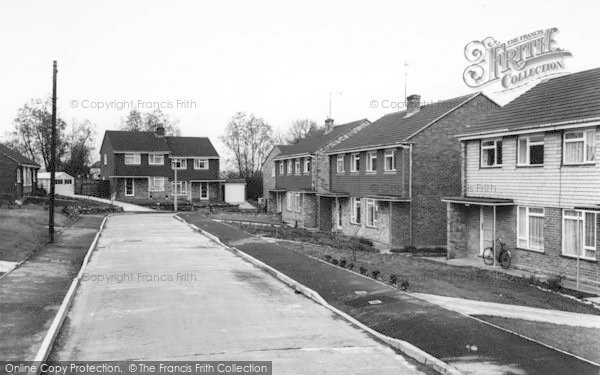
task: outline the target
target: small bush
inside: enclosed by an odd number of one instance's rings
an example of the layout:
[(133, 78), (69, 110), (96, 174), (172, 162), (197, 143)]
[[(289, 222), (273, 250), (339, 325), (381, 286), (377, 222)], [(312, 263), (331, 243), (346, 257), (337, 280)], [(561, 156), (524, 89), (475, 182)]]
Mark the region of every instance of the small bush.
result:
[(349, 263), (347, 267), (350, 271), (351, 270), (354, 268), (354, 263)]
[(408, 280), (404, 280), (404, 282), (403, 280), (400, 286), (401, 290), (405, 291), (408, 290), (410, 285)]
[(324, 257), (324, 259), (328, 262), (330, 262), (332, 258), (332, 256), (328, 254), (327, 253)]
[(338, 260), (334, 258), (331, 260), (332, 265), (333, 264), (334, 265), (338, 265)]
[(398, 278), (396, 274), (392, 274), (389, 276), (391, 284), (396, 285), (398, 281)]
[(371, 276), (373, 279), (377, 279), (380, 273), (380, 271), (378, 270), (374, 270), (373, 272), (372, 270)]
[(367, 269), (362, 266), (359, 268), (359, 272), (363, 275), (366, 274), (367, 270)]
[(345, 258), (341, 258), (339, 262), (339, 266), (343, 268), (347, 267), (346, 266), (346, 262), (347, 262)]
[(562, 282), (564, 278), (564, 276), (553, 276), (555, 277), (550, 277), (547, 281), (548, 288), (552, 291), (560, 291), (562, 288)]

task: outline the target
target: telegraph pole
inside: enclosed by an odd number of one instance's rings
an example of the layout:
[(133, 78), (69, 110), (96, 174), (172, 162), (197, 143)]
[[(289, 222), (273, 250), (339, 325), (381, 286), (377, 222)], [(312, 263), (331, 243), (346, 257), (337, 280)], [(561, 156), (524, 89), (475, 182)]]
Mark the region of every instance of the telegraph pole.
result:
[(55, 158), (56, 150), (56, 123), (57, 117), (56, 113), (57, 95), (57, 61), (53, 60), (53, 82), (52, 105), (52, 123), (50, 147), (50, 186), (49, 209), (49, 242), (54, 243), (54, 220), (55, 198), (55, 182), (56, 162)]
[(178, 202), (177, 183), (177, 168), (178, 170), (177, 161), (178, 159), (173, 159), (176, 160), (174, 164), (174, 207), (174, 211), (177, 212), (178, 210)]

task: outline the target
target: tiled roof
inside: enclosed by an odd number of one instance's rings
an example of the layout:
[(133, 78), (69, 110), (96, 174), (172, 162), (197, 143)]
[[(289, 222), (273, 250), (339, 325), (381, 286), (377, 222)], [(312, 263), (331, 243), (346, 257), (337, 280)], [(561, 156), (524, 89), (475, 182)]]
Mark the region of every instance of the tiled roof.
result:
[(218, 153), (214, 148), (209, 138), (205, 137), (179, 137), (173, 136), (157, 137), (154, 132), (142, 131), (106, 131), (105, 136), (109, 139), (112, 146), (115, 151), (163, 151), (172, 153), (175, 156), (204, 156), (219, 157)]
[(36, 166), (39, 167), (39, 164), (28, 158), (23, 155), (17, 151), (5, 145), (0, 143), (0, 154), (5, 156), (12, 160), (16, 163), (20, 165), (24, 164), (32, 166)]
[(337, 125), (328, 133), (321, 135), (309, 137), (302, 140), (296, 144), (291, 145), (287, 145), (283, 148), (281, 148), (281, 153), (277, 157), (306, 154), (313, 153), (335, 140), (339, 137), (368, 120), (366, 119), (359, 120), (344, 124)]
[(384, 116), (365, 128), (354, 134), (346, 140), (333, 147), (331, 151), (339, 151), (381, 146), (390, 145), (408, 141), (414, 134), (440, 117), (461, 105), (466, 101), (480, 94), (476, 93), (420, 106), (420, 111), (408, 116), (406, 111), (395, 112)]
[(464, 133), (471, 134), (494, 131), (507, 131), (579, 121), (593, 118), (600, 119), (600, 68), (594, 69), (556, 77), (542, 82), (504, 106), (491, 112), (480, 121)]

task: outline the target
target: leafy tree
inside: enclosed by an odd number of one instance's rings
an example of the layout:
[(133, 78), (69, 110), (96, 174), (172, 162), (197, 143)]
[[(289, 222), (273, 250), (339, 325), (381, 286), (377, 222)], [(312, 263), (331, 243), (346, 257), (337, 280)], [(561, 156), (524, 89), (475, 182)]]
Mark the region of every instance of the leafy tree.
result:
[(154, 131), (158, 125), (162, 125), (165, 129), (165, 134), (177, 136), (181, 133), (179, 126), (179, 121), (175, 119), (171, 119), (168, 115), (164, 113), (159, 109), (157, 109), (152, 112), (143, 113), (136, 109), (132, 109), (127, 116), (121, 119), (121, 130), (136, 131)]
[(273, 132), (271, 126), (267, 123), (263, 119), (252, 114), (247, 114), (243, 112), (237, 112), (230, 120), (226, 126), (225, 133), (220, 139), (233, 154), (233, 162), (238, 173), (239, 177), (247, 178), (260, 175), (260, 170), (261, 166), (273, 145)]

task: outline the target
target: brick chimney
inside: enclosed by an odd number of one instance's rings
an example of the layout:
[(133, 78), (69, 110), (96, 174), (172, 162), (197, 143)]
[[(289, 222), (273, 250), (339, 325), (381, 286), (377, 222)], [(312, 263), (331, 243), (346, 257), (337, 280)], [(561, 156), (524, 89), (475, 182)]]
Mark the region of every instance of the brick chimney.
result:
[(414, 94), (412, 95), (411, 95), (406, 98), (407, 104), (407, 115), (411, 115), (419, 111), (420, 109), (420, 95)]
[(325, 120), (325, 134), (326, 134), (332, 131), (334, 127), (334, 119), (329, 118)]
[(158, 137), (164, 137), (165, 135), (165, 128), (161, 125), (157, 125), (155, 129), (155, 136)]

